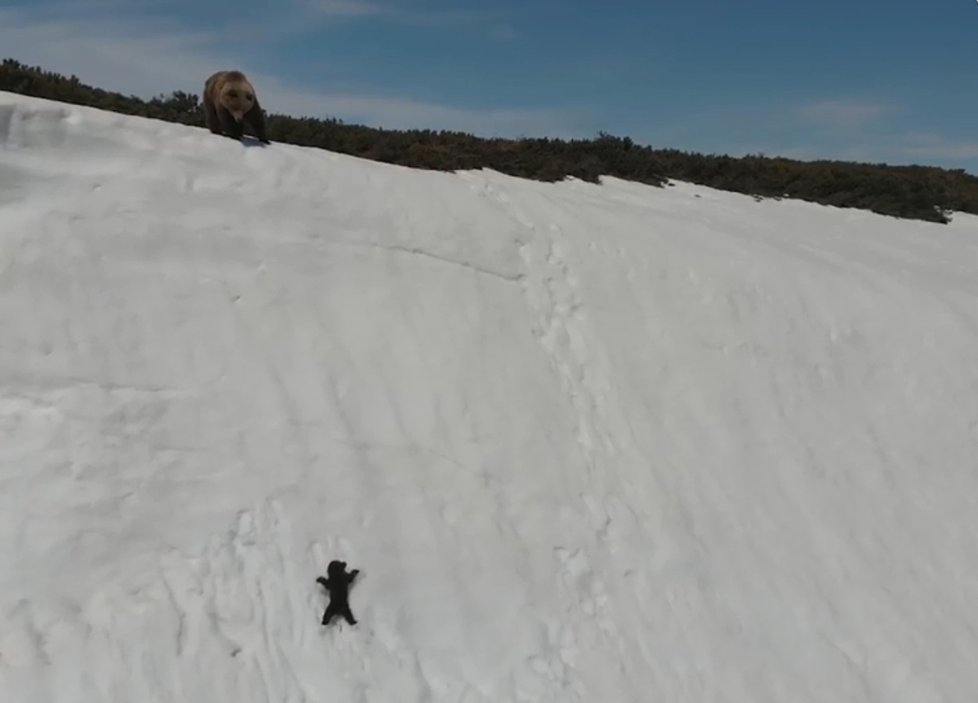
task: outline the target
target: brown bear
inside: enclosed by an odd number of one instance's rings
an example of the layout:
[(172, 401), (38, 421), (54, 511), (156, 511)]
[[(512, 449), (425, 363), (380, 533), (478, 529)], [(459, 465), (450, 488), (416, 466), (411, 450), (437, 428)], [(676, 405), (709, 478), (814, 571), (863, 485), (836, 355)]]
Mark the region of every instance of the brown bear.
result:
[(222, 134), (231, 138), (242, 139), (244, 127), (248, 126), (261, 143), (269, 144), (265, 129), (264, 113), (259, 103), (252, 84), (242, 72), (235, 70), (217, 71), (206, 80), (203, 95), (203, 105), (205, 116), (205, 125), (213, 134)]

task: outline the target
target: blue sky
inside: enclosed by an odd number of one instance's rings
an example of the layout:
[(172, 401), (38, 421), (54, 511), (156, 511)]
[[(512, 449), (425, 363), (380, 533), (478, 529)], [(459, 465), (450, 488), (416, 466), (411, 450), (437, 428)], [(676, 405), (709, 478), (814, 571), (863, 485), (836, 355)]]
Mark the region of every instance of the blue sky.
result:
[(762, 153), (808, 159), (821, 157), (962, 167), (978, 174), (978, 3), (973, 0), (781, 0), (666, 0), (522, 0), (467, 1), (429, 0), (280, 0), (278, 4), (248, 0), (207, 2), (183, 0), (0, 0), (0, 53), (80, 78), (99, 87), (147, 96), (179, 89), (197, 92), (211, 70), (238, 66), (251, 75), (267, 110), (298, 115), (330, 116), (376, 126), (460, 129), (482, 135), (588, 137), (602, 130), (657, 146), (727, 154)]

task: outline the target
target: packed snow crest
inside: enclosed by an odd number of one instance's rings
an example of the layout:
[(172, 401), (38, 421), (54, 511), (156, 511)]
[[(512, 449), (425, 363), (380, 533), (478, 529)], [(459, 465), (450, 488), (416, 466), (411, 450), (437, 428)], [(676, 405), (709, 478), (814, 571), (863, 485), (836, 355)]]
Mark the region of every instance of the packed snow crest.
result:
[[(539, 183), (488, 172), (428, 173), (285, 144), (238, 143), (197, 129), (0, 92), (0, 695), (5, 703), (255, 703), (374, 702), (965, 703), (978, 689), (978, 221), (962, 214), (945, 226), (791, 201), (764, 200), (677, 183), (661, 189), (622, 181)], [(348, 595), (356, 623), (319, 624), (329, 598), (316, 581), (334, 558), (360, 571)]]

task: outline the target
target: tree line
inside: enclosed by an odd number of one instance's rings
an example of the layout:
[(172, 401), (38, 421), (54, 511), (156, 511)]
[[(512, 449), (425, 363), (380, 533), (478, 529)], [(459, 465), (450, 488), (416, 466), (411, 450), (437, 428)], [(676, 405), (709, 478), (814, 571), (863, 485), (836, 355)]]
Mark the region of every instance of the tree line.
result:
[[(978, 178), (963, 170), (914, 165), (898, 166), (829, 160), (803, 161), (760, 155), (737, 157), (655, 148), (634, 143), (633, 139), (602, 133), (591, 139), (481, 138), (464, 132), (426, 130), (390, 130), (345, 123), (337, 118), (295, 117), (271, 112), (267, 116), (268, 136), (274, 141), (329, 150), (408, 167), (449, 171), (487, 168), (515, 176), (551, 182), (573, 177), (594, 183), (603, 175), (660, 186), (671, 178), (758, 197), (791, 198), (840, 207), (858, 208), (898, 217), (946, 223), (952, 210), (978, 214)], [(0, 90), (200, 127), (204, 124), (200, 96), (180, 91), (147, 99), (102, 90), (83, 83), (74, 75), (68, 77), (8, 58), (0, 64)]]

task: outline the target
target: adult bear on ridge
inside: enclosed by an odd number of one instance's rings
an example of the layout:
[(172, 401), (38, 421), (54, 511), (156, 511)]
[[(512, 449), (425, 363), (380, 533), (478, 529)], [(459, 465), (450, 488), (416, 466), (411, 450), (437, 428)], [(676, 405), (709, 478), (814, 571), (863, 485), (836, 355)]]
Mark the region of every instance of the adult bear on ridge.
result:
[(241, 71), (228, 70), (215, 72), (206, 80), (203, 95), (203, 106), (206, 126), (213, 134), (222, 134), (235, 139), (241, 139), (246, 124), (262, 143), (269, 144), (265, 129), (264, 112), (259, 103), (253, 86)]
[(328, 566), (327, 573), (329, 578), (318, 577), (316, 581), (329, 591), (330, 602), (325, 611), (322, 620), (322, 625), (328, 625), (333, 616), (342, 615), (350, 625), (355, 625), (357, 622), (352, 613), (348, 601), (349, 586), (360, 571), (356, 569), (348, 573), (346, 572), (347, 562), (332, 560)]

